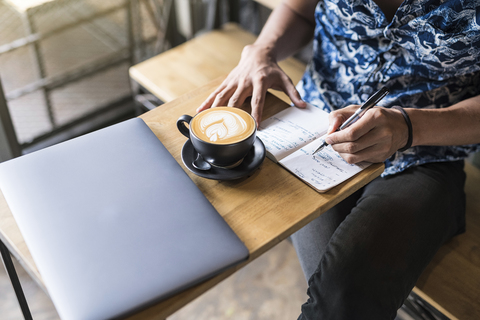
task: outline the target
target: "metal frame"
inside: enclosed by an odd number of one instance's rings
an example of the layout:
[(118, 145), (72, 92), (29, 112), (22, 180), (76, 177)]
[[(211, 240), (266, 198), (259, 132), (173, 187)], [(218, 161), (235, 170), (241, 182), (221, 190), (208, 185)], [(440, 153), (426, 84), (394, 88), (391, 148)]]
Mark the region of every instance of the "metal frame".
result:
[[(43, 79), (47, 78), (44, 62), (40, 48), (40, 41), (34, 41), (30, 47), (32, 59), (37, 70), (38, 78)], [(51, 103), (50, 94), (49, 90), (46, 86), (42, 86), (41, 88), (47, 109), (48, 116), (51, 126), (55, 129), (55, 120)], [(35, 24), (33, 18), (27, 9), (21, 16), (24, 26), (28, 34), (32, 35), (37, 33)], [(22, 94), (28, 93), (27, 91)]]
[(10, 252), (0, 238), (0, 249), (3, 263), (8, 275), (10, 279), (16, 295), (18, 301), (23, 315), (26, 320), (30, 320), (33, 319), (26, 299), (20, 282), (11, 257)]
[[(39, 79), (21, 88), (9, 92), (4, 95), (7, 102), (16, 99), (33, 92), (42, 91), (48, 114), (49, 121), (52, 128), (51, 132), (36, 137), (31, 141), (20, 144), (20, 149), (24, 150), (46, 137), (51, 135), (51, 133), (60, 131), (66, 126), (59, 126), (56, 122), (50, 98), (50, 92), (55, 89), (105, 70), (116, 66), (124, 62), (128, 62), (131, 66), (136, 62), (135, 51), (135, 47), (138, 42), (133, 31), (134, 27), (134, 21), (139, 18), (135, 16), (132, 10), (137, 1), (133, 0), (124, 0), (121, 4), (91, 15), (85, 18), (80, 18), (73, 22), (43, 34), (38, 32), (32, 17), (33, 13), (28, 10), (24, 12), (17, 12), (20, 16), (28, 35), (24, 38), (18, 39), (8, 44), (0, 46), (0, 54), (6, 53), (27, 46), (31, 47), (31, 54)], [(125, 47), (118, 47), (116, 51), (106, 57), (100, 58), (89, 63), (82, 65), (74, 70), (53, 76), (47, 76), (40, 46), (40, 41), (80, 25), (87, 25), (91, 34), (94, 28), (96, 32), (101, 28), (93, 23), (94, 20), (100, 17), (117, 12), (122, 9), (126, 10), (127, 37), (128, 45)], [(118, 46), (118, 42), (113, 39), (105, 30), (101, 30), (97, 37), (102, 39), (103, 42), (110, 47), (114, 46)], [(76, 119), (75, 122), (82, 121), (89, 121), (97, 112), (94, 111)], [(111, 103), (113, 107), (118, 104), (116, 100)], [(130, 93), (123, 98), (131, 97)], [(19, 144), (16, 139), (15, 137), (16, 144)]]
[(480, 152), (478, 152), (474, 154), (473, 157), (472, 161), (473, 165), (474, 165), (478, 168), (480, 169)]
[[(97, 13), (90, 16), (86, 18), (81, 18), (76, 21), (72, 23), (63, 25), (62, 28), (57, 29), (44, 33), (32, 33), (22, 38), (18, 39), (6, 44), (0, 46), (0, 55), (23, 47), (46, 39), (52, 36), (78, 26), (92, 21), (98, 18), (106, 15), (111, 14), (117, 11), (125, 8), (128, 4), (122, 4)], [(129, 2), (129, 0), (126, 1)]]
[[(175, 0), (163, 0), (165, 7), (161, 10), (157, 1), (153, 0), (140, 0), (138, 4), (144, 3), (150, 18), (157, 29), (158, 33), (156, 40), (156, 52), (162, 52), (166, 50), (170, 47), (174, 47), (202, 32), (211, 30), (220, 27), (223, 21), (222, 13), (227, 7), (229, 13), (228, 20), (235, 22), (239, 22), (239, 0), (209, 0), (206, 9), (205, 26), (201, 31), (196, 28), (198, 17), (194, 11), (195, 7), (191, 0), (187, 10), (178, 13), (187, 15), (191, 22), (189, 31), (187, 35), (181, 35), (179, 32)], [(134, 98), (137, 115), (150, 110), (164, 103), (135, 81), (131, 79), (131, 83), (132, 93)], [(137, 30), (137, 38), (141, 38), (141, 30)], [(152, 39), (148, 39), (146, 42), (152, 41)], [(140, 54), (143, 56), (143, 50)]]
[(17, 139), (13, 124), (10, 115), (4, 96), (3, 89), (2, 85), (0, 80), (0, 162), (2, 162), (18, 156), (21, 154), (21, 149)]
[[(154, 38), (145, 40), (146, 41), (135, 47), (139, 49), (139, 53), (142, 61), (145, 54), (145, 49), (144, 44), (156, 41), (155, 50), (162, 52), (166, 50), (170, 47), (174, 47), (184, 42), (183, 36), (179, 32), (177, 26), (176, 12), (174, 0), (166, 0), (167, 5), (162, 11), (158, 11), (159, 7), (158, 1), (154, 0), (141, 0), (132, 7), (133, 15), (137, 9), (138, 11), (141, 3), (145, 5), (150, 18), (157, 29), (157, 34)], [(131, 89), (135, 104), (135, 111), (137, 115), (139, 115), (146, 111), (148, 111), (163, 103), (163, 102), (142, 87), (135, 81), (130, 78)], [(133, 37), (137, 39), (142, 39), (142, 28), (141, 27), (133, 30), (134, 34)]]
[[(21, 154), (21, 149), (16, 136), (7, 105), (5, 99), (2, 85), (0, 80), (0, 162), (5, 161), (18, 156)], [(24, 294), (10, 254), (10, 252), (0, 238), (0, 250), (3, 263), (11, 282), (21, 309), (23, 315), (26, 320), (32, 319), (28, 304)]]
[[(7, 101), (19, 98), (34, 91), (43, 90), (44, 96), (52, 127), (56, 128), (56, 125), (49, 96), (49, 91), (62, 86), (70, 82), (79, 80), (100, 70), (114, 66), (120, 62), (129, 60), (130, 54), (129, 50), (133, 45), (133, 43), (129, 43), (128, 47), (119, 50), (108, 57), (99, 59), (72, 72), (65, 73), (54, 77), (48, 77), (46, 73), (44, 62), (40, 48), (40, 41), (48, 38), (52, 36), (83, 24), (89, 23), (98, 18), (115, 12), (123, 9), (127, 9), (127, 24), (129, 34), (133, 24), (133, 17), (131, 13), (131, 4), (132, 0), (126, 0), (123, 4), (100, 12), (61, 27), (53, 30), (44, 34), (38, 32), (32, 16), (28, 10), (20, 15), (28, 36), (17, 40), (9, 44), (4, 45), (0, 47), (0, 54), (6, 53), (25, 46), (31, 46), (32, 58), (37, 69), (39, 80), (32, 83), (22, 88), (9, 92), (6, 96)], [(132, 41), (130, 33), (128, 37)], [(130, 60), (133, 64), (134, 61)]]

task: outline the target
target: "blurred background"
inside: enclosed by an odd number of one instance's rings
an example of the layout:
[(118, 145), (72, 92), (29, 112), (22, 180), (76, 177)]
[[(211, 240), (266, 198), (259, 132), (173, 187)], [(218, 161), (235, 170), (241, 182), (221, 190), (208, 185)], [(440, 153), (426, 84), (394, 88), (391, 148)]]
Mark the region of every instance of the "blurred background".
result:
[(135, 115), (135, 111), (128, 73), (129, 67), (183, 42), (205, 27), (206, 8), (210, 5), (208, 1), (168, 0), (107, 0), (103, 1), (85, 0), (1, 0), (0, 5), (0, 78), (16, 138), (23, 154)]
[[(216, 1), (188, 0), (108, 0), (102, 1), (82, 0), (1, 0), (0, 5), (0, 77), (17, 141), (23, 154), (132, 116), (135, 111), (128, 74), (129, 67), (181, 43), (208, 28), (207, 18), (212, 5), (217, 5)], [(252, 24), (252, 13), (255, 9), (257, 17), (268, 16), (268, 9), (259, 9), (258, 4), (246, 0), (237, 3), (236, 20), (252, 32), (257, 32), (260, 27), (259, 18)], [(218, 14), (217, 25), (230, 20), (229, 6), (224, 5)]]

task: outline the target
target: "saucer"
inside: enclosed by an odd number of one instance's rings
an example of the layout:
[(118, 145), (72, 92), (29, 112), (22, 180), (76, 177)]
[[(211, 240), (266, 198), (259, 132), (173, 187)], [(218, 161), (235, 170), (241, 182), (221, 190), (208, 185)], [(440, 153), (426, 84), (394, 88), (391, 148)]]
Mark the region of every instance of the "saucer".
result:
[(196, 169), (192, 164), (193, 160), (197, 158), (197, 153), (190, 140), (186, 141), (182, 149), (181, 155), (183, 163), (190, 171), (199, 176), (204, 178), (218, 180), (232, 180), (242, 178), (251, 175), (264, 161), (266, 153), (265, 147), (262, 141), (257, 137), (252, 147), (243, 160), (241, 164), (234, 168), (228, 169), (212, 166), (210, 170), (205, 171)]

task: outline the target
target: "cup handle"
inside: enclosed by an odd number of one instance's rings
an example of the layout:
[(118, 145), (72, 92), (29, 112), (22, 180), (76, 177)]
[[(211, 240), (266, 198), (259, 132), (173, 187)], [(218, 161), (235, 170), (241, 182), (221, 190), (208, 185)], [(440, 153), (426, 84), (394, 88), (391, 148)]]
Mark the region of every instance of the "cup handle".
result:
[(186, 122), (188, 125), (193, 117), (189, 115), (182, 115), (177, 121), (177, 127), (180, 132), (185, 136), (188, 138), (190, 138), (190, 134), (189, 129), (186, 125)]

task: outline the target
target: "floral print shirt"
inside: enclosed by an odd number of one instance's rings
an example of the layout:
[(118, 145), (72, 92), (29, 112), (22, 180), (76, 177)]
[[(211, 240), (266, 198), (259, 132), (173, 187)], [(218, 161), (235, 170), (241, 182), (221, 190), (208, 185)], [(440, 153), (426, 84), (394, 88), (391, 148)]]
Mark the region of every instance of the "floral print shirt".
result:
[[(390, 23), (374, 0), (323, 0), (317, 5), (315, 13), (316, 24), (313, 47), (314, 53), (305, 73), (297, 87), (303, 99), (329, 112), (353, 104), (360, 105), (372, 94), (383, 86), (387, 86), (391, 92), (378, 104), (385, 107), (397, 105), (407, 108), (446, 108), (463, 100), (480, 94), (480, 0), (404, 0)], [(480, 150), (480, 145), (459, 146), (415, 146), (403, 152), (397, 152), (395, 156), (385, 162), (386, 168), (382, 176), (398, 173), (409, 167), (431, 162), (460, 160), (467, 157), (469, 153)]]

